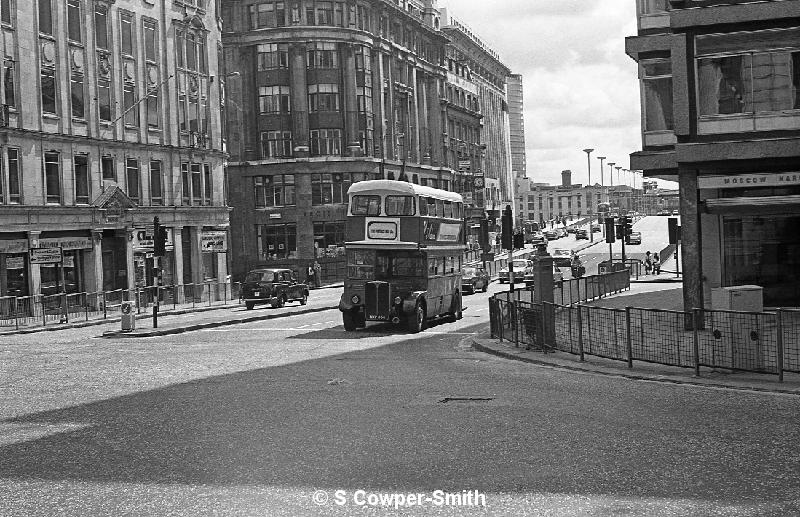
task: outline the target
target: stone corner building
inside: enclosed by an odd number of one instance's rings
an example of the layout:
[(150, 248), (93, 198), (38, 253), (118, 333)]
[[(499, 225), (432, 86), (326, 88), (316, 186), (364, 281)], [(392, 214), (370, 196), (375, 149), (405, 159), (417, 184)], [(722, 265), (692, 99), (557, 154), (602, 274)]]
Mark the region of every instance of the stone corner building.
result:
[(631, 155), (631, 169), (643, 170), (646, 177), (657, 177), (679, 182), (684, 274), (684, 308), (710, 307), (712, 288), (755, 284), (763, 288), (765, 306), (800, 306), (800, 145), (800, 0), (770, 1), (638, 0), (638, 35), (626, 39), (626, 53), (639, 63), (642, 98), (643, 149)]
[[(0, 50), (3, 56), (0, 143), (0, 297), (138, 288), (153, 284), (152, 227), (154, 215), (169, 229), (164, 281), (167, 285), (227, 279), (227, 260), (224, 252), (203, 253), (203, 235), (228, 231), (228, 211), (224, 200), (223, 145), (219, 111), (220, 87), (218, 80), (219, 10), (215, 0), (5, 0), (0, 3)], [(63, 266), (30, 263), (31, 249), (55, 247), (63, 248)]]
[(347, 190), (353, 182), (381, 178), (399, 179), (461, 193), (476, 190), (468, 164), (479, 155), (480, 129), (476, 122), (473, 133), (447, 134), (456, 109), (475, 120), (480, 110), (477, 89), (456, 101), (448, 88), (447, 48), (449, 41), (435, 0), (245, 1), (223, 0), (223, 10), (227, 100), (224, 110), (228, 139), (232, 245), (234, 279), (240, 279), (248, 269), (259, 266), (285, 266), (302, 272), (316, 259), (321, 265), (324, 278), (341, 278), (344, 274), (343, 248)]

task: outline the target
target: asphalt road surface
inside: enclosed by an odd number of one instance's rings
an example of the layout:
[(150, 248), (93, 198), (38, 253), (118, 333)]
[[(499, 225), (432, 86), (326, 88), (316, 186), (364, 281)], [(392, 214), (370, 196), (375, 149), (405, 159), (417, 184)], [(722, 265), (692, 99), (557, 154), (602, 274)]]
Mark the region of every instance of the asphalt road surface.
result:
[[(647, 382), (547, 368), (487, 356), (470, 348), (470, 338), (486, 329), (488, 314), (485, 294), (466, 296), (464, 318), (457, 322), (440, 322), (416, 336), (376, 323), (356, 333), (344, 333), (338, 310), (290, 315), (291, 308), (257, 310), (286, 312), (286, 317), (165, 337), (120, 340), (98, 339), (93, 328), (0, 338), (0, 516), (61, 515), (243, 515), (425, 515), (692, 515), (780, 516), (800, 514), (799, 397)], [(418, 494), (419, 503), (395, 508), (394, 494)], [(337, 290), (316, 296), (337, 296)]]

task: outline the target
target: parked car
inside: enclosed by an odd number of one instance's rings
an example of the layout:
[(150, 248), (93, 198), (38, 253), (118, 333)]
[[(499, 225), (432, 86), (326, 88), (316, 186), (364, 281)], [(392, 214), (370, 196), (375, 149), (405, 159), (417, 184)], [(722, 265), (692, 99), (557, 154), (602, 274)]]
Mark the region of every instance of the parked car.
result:
[(272, 308), (283, 307), (288, 301), (299, 301), (300, 305), (305, 305), (308, 299), (309, 289), (305, 283), (298, 282), (293, 272), (289, 269), (281, 269), (266, 268), (251, 270), (246, 276), (241, 295), (247, 310), (251, 310), (256, 304), (271, 304)]
[(560, 236), (558, 232), (554, 229), (550, 230), (548, 230), (544, 232), (544, 236), (549, 240), (555, 240), (559, 238)]
[(554, 265), (561, 267), (570, 267), (572, 258), (572, 254), (570, 250), (560, 249), (554, 249), (551, 254), (554, 260)]
[(531, 241), (530, 241), (534, 246), (540, 244), (544, 244), (548, 243), (546, 238), (542, 232), (535, 232), (532, 236)]
[[(531, 267), (529, 272), (525, 274), (524, 279), (525, 284), (527, 288), (532, 288), (535, 284), (535, 269)], [(554, 284), (558, 284), (563, 282), (563, 273), (559, 268), (554, 265), (553, 272), (553, 278)]]
[(585, 229), (577, 229), (575, 232), (575, 239), (578, 240), (586, 239), (587, 240), (589, 239), (589, 235), (587, 230)]
[(593, 224), (591, 228), (592, 232), (593, 233), (597, 233), (601, 232), (601, 228), (600, 225), (596, 224)]
[(572, 226), (571, 226), (566, 229), (566, 230), (568, 234), (570, 233), (574, 233), (573, 234), (576, 232), (576, 228)]
[(632, 245), (640, 245), (642, 241), (641, 234), (640, 232), (632, 232), (628, 237), (627, 244)]
[[(515, 283), (523, 280), (525, 273), (531, 269), (531, 263), (526, 259), (513, 259), (513, 266), (515, 279)], [(504, 283), (509, 281), (509, 270), (507, 266), (499, 271), (498, 275), (500, 283)]]
[(557, 228), (556, 230), (559, 235), (559, 238), (568, 236), (568, 233), (566, 229), (564, 228)]
[(672, 212), (672, 216), (679, 216), (680, 214), (678, 210), (673, 210)]
[(658, 211), (657, 214), (659, 216), (668, 216), (670, 215), (670, 211), (666, 210), (660, 210), (662, 211)]
[(462, 275), (461, 286), (462, 292), (476, 293), (479, 289), (483, 292), (487, 292), (488, 286), (490, 282), (490, 277), (483, 268), (467, 266), (462, 271)]

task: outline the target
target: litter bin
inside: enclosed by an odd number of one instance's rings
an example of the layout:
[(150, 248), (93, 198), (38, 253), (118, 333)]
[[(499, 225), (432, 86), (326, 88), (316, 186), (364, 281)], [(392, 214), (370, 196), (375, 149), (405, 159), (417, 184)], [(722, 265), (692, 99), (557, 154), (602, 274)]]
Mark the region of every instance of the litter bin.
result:
[(136, 303), (133, 301), (121, 301), (121, 330), (127, 332), (135, 330), (136, 312)]

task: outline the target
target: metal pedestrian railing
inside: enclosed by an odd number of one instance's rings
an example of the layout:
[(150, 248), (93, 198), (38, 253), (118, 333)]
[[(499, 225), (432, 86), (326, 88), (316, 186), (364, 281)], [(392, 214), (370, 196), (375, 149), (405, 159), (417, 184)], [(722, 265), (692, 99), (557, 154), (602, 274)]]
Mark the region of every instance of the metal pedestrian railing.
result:
[[(800, 310), (781, 309), (774, 312), (744, 312), (698, 309), (689, 312), (633, 307), (617, 309), (581, 305), (585, 300), (570, 304), (545, 302), (536, 303), (520, 294), (499, 293), (489, 300), (491, 337), (512, 341), (518, 346), (544, 351), (560, 351), (581, 356), (589, 355), (626, 362), (630, 368), (636, 361), (691, 368), (699, 375), (701, 367), (773, 374), (782, 381), (785, 372), (800, 373)], [(589, 295), (579, 295), (576, 299), (585, 298)], [(612, 280), (604, 285), (615, 285)]]
[(159, 300), (160, 310), (165, 311), (230, 305), (240, 303), (239, 297), (241, 284), (237, 282), (211, 282), (165, 286), (151, 286), (129, 290), (125, 289), (98, 292), (64, 293), (52, 295), (38, 295), (19, 297), (0, 297), (0, 329), (18, 329), (52, 326), (85, 321), (114, 318), (120, 314), (120, 307), (123, 301), (135, 301), (138, 313), (143, 314)]

